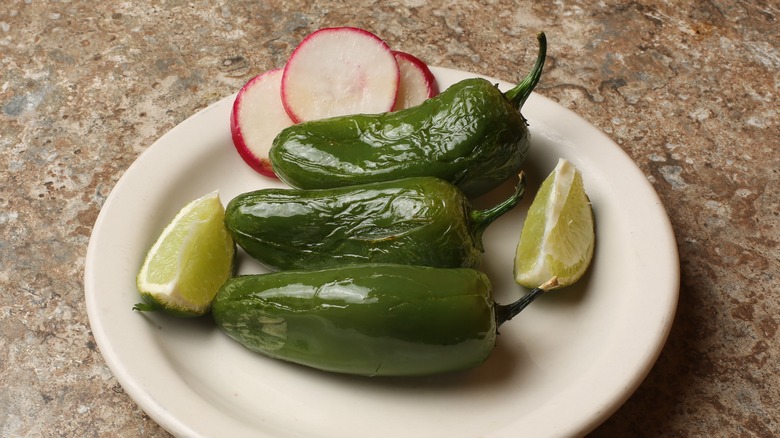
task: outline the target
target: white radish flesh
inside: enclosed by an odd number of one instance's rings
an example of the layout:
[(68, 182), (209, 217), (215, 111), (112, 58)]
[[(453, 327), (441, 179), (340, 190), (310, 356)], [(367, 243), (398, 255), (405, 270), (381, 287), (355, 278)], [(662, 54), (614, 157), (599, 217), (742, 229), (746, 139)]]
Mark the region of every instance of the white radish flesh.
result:
[(282, 103), (281, 96), (281, 84), (283, 69), (280, 68), (263, 73), (250, 80), (239, 92), (234, 103), (231, 115), (230, 124), (233, 143), (241, 157), (256, 171), (266, 176), (275, 177), (268, 156), (273, 140), (281, 130), (293, 124)]
[(394, 111), (412, 107), (420, 104), (427, 99), (435, 96), (440, 92), (434, 76), (426, 64), (418, 58), (408, 53), (399, 51), (392, 51), (395, 57), (399, 67), (400, 75), (400, 80), (396, 103), (393, 109)]
[(395, 57), (386, 43), (368, 31), (350, 27), (320, 29), (306, 37), (293, 52), (285, 67), (282, 82), (282, 100), (287, 113), (294, 122), (299, 122), (337, 116), (362, 113), (380, 113), (392, 110), (395, 104), (400, 75)]

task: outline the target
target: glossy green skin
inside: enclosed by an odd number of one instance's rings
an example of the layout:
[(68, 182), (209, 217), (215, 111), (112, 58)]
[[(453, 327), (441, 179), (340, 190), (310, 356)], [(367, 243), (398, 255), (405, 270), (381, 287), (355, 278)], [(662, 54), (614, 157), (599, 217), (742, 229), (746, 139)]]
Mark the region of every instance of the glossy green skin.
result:
[(481, 364), (493, 349), (496, 337), (495, 311), (490, 284), (486, 276), (478, 271), (464, 268), (450, 269), (383, 264), (370, 264), (315, 271), (285, 271), (268, 274), (236, 277), (225, 284), (213, 302), (212, 315), (218, 326), (228, 335), (249, 349), (271, 357), (333, 372), (363, 375), (403, 376), (428, 375), (467, 369)]
[(317, 269), (355, 263), (395, 263), (442, 267), (479, 267), (483, 251), (481, 239), (484, 222), (472, 220), (470, 203), (463, 193), (454, 186), (438, 178), (419, 177), (392, 181), (322, 190), (266, 189), (242, 194), (231, 200), (226, 207), (225, 225), (235, 241), (251, 256), (272, 269)]
[(334, 187), (415, 176), (436, 176), (455, 184), (470, 197), (483, 194), (517, 173), (528, 155), (529, 137), (526, 120), (512, 103), (492, 84), (485, 79), (473, 78), (456, 83), (438, 95), (413, 108), (377, 115), (353, 115), (300, 123), (284, 129), (276, 138), (270, 151), (270, 159), (274, 172), (285, 182), (294, 187), (306, 189)]

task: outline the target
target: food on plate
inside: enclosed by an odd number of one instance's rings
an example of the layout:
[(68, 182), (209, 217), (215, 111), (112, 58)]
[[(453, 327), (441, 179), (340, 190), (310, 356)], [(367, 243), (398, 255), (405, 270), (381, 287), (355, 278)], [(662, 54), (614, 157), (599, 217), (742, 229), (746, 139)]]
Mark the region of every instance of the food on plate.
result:
[(535, 290), (508, 307), (494, 303), (490, 282), (485, 274), (469, 268), (437, 268), (389, 264), (367, 264), (313, 271), (284, 271), (267, 274), (240, 276), (229, 280), (221, 289), (214, 301), (212, 313), (218, 327), (229, 336), (251, 350), (275, 358), (333, 372), (373, 376), (404, 376), (427, 375), (468, 369), (480, 364), (488, 357), (496, 341), (497, 327), (514, 316), (543, 292), (544, 288)]
[(539, 56), (531, 72), (521, 83), (505, 93), (485, 79), (473, 78), (460, 81), (418, 106), (390, 113), (349, 115), (299, 123), (284, 129), (275, 139), (269, 155), (274, 172), (281, 180), (294, 187), (306, 189), (337, 187), (414, 176), (437, 176), (458, 186), (470, 197), (485, 193), (516, 174), (527, 157), (529, 146), (529, 134), (526, 120), (519, 111), (540, 79), (546, 54), (545, 34), (539, 33)]
[(570, 285), (580, 279), (587, 270), (593, 257), (595, 242), (595, 224), (590, 200), (585, 190), (581, 173), (575, 166), (565, 159), (559, 159), (555, 169), (542, 183), (533, 200), (526, 217), (516, 251), (514, 273), (516, 282), (527, 287), (533, 287), (539, 280), (557, 276), (558, 287)]
[(365, 30), (352, 27), (337, 27), (317, 30), (303, 39), (292, 53), (284, 68), (282, 83), (282, 102), (293, 122), (299, 122), (358, 113), (374, 113), (390, 111), (395, 104), (399, 81), (399, 69), (393, 53), (387, 44), (375, 35)]
[[(476, 210), (469, 198), (483, 194), (517, 174), (529, 151), (528, 125), (520, 110), (540, 80), (546, 56), (546, 37), (539, 33), (539, 53), (533, 68), (523, 81), (505, 93), (484, 79), (466, 79), (439, 93), (434, 77), (424, 63), (412, 55), (391, 50), (374, 34), (355, 28), (328, 28), (310, 34), (295, 50), (284, 69), (271, 70), (250, 80), (237, 95), (231, 115), (231, 131), (236, 149), (250, 166), (261, 174), (277, 177), (293, 187), (261, 189), (237, 195), (224, 209), (216, 191), (188, 203), (165, 228), (148, 253), (136, 278), (142, 301), (133, 308), (140, 311), (161, 311), (177, 316), (200, 316), (209, 312), (220, 329), (250, 350), (275, 358), (331, 372), (372, 376), (418, 376), (465, 370), (483, 363), (494, 348), (498, 329), (546, 291), (571, 284), (581, 277), (592, 259), (594, 243), (593, 215), (580, 173), (563, 158), (541, 186), (525, 220), (515, 256), (515, 281), (533, 290), (508, 305), (495, 303), (489, 277), (479, 270), (483, 254), (482, 235), (488, 226), (517, 205), (525, 193), (525, 179), (521, 171), (514, 192), (492, 207)], [(279, 272), (233, 276), (237, 244), (252, 258)]]
[(214, 297), (224, 282), (232, 276), (235, 251), (235, 245), (224, 225), (224, 209), (216, 191), (188, 203), (164, 229), (147, 254), (137, 275), (136, 284), (143, 301), (135, 306), (133, 310), (146, 311), (160, 311), (177, 316), (187, 317), (200, 316), (207, 313)]
[(445, 267), (478, 267), (482, 259), (482, 234), (490, 223), (516, 206), (524, 194), (525, 184), (522, 174), (515, 192), (502, 202), (488, 209), (476, 210), (462, 192), (452, 184), (435, 177), (420, 177), (329, 189), (308, 190), (292, 189), (264, 189), (241, 194), (227, 204), (225, 224), (235, 241), (253, 258), (274, 269), (316, 269), (360, 263), (393, 263)]
[(274, 69), (266, 72), (255, 77), (245, 84), (238, 93), (233, 105), (230, 120), (230, 126), (233, 143), (240, 156), (252, 168), (264, 176), (275, 177), (268, 156), (274, 137), (283, 129), (293, 124), (282, 103), (281, 96), (281, 89), (282, 69)]
[(400, 51), (392, 51), (397, 61), (400, 74), (400, 79), (396, 102), (393, 110), (395, 111), (412, 107), (420, 104), (429, 98), (436, 96), (439, 92), (438, 86), (435, 77), (425, 62), (411, 54)]

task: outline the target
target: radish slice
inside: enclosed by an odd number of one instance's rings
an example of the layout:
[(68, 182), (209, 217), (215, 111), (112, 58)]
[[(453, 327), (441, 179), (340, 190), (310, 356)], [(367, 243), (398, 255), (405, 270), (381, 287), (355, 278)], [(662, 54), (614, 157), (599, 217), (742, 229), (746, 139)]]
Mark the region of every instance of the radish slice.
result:
[(293, 124), (282, 104), (281, 97), (281, 82), (283, 69), (279, 68), (265, 72), (255, 77), (245, 84), (239, 92), (234, 103), (230, 120), (230, 125), (233, 142), (238, 152), (245, 162), (258, 172), (266, 176), (275, 177), (268, 156), (274, 138), (281, 130)]
[(370, 32), (352, 27), (323, 28), (307, 36), (292, 53), (285, 67), (282, 82), (282, 100), (287, 113), (294, 122), (298, 122), (351, 114), (388, 112), (394, 107), (400, 78), (398, 66), (394, 56), (386, 43)]
[(440, 92), (434, 76), (426, 64), (418, 58), (408, 53), (399, 51), (392, 51), (395, 57), (399, 67), (400, 75), (400, 81), (396, 103), (393, 109), (395, 111), (401, 109), (409, 108), (420, 104), (427, 99), (435, 96)]

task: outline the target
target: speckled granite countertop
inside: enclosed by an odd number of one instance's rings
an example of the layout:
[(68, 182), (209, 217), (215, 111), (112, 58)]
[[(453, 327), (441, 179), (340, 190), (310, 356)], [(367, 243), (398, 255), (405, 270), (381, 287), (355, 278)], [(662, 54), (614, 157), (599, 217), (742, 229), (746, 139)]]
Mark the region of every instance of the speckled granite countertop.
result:
[(395, 48), (415, 53), (432, 64), (471, 71), (513, 81), (519, 79), (516, 60), (534, 57), (534, 32), (545, 30), (550, 41), (550, 58), (538, 92), (568, 107), (610, 135), (634, 160), (654, 186), (668, 210), (677, 238), (681, 261), (681, 288), (678, 312), (667, 344), (646, 380), (622, 408), (592, 433), (596, 436), (780, 436), (780, 248), (780, 172), (780, 120), (777, 97), (780, 85), (780, 8), (776, 1), (554, 1), (365, 2), (365, 6), (329, 1), (71, 1), (5, 0), (0, 8), (0, 388), (0, 436), (166, 436), (165, 432), (140, 410), (111, 375), (96, 346), (86, 315), (83, 285), (84, 258), (92, 226), (109, 191), (135, 158), (157, 138), (198, 110), (235, 91), (254, 74), (282, 64), (294, 46), (311, 31), (326, 26), (351, 25), (373, 30)]

